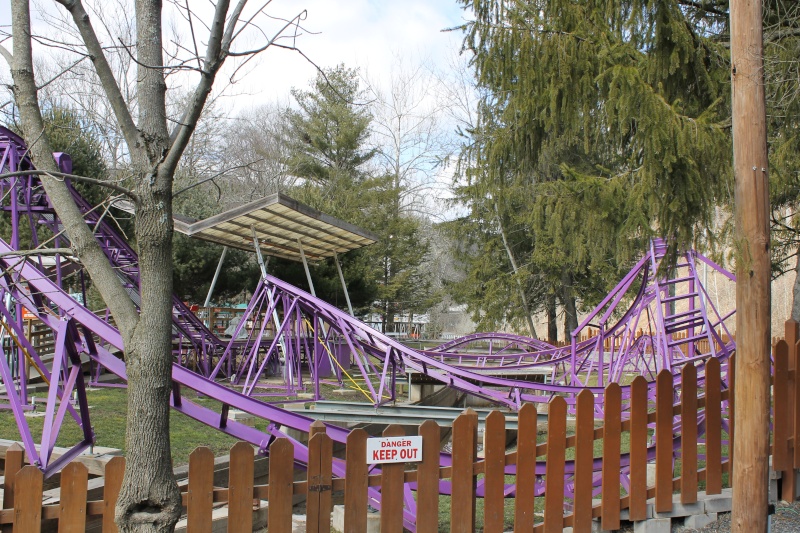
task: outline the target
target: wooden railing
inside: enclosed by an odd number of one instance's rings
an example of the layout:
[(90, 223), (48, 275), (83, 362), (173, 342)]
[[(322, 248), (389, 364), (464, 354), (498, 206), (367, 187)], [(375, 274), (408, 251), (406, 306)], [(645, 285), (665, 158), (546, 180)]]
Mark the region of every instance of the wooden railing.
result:
[[(424, 441), (420, 464), (387, 464), (376, 474), (366, 462), (367, 433), (359, 428), (350, 433), (345, 450), (346, 468), (344, 478), (333, 477), (333, 443), (319, 422), (312, 427), (307, 470), (301, 482), (302, 470), (295, 470), (293, 441), (281, 438), (270, 444), (269, 484), (253, 486), (254, 447), (240, 442), (231, 449), (228, 487), (213, 487), (214, 457), (208, 448), (197, 448), (190, 456), (188, 484), (182, 493), (190, 532), (211, 531), (212, 508), (228, 503), (228, 531), (252, 531), (254, 500), (267, 500), (269, 532), (292, 531), (292, 497), (306, 496), (307, 531), (329, 531), (334, 493), (343, 491), (345, 531), (366, 531), (370, 499), (379, 489), (381, 532), (402, 531), (404, 520), (404, 483), (415, 483), (416, 496), (414, 509), (405, 509), (405, 519), (420, 532), (438, 531), (441, 526), (455, 532), (469, 532), (481, 527), (485, 532), (517, 531), (554, 532), (570, 526), (577, 532), (590, 531), (594, 519), (606, 530), (620, 529), (622, 517), (635, 522), (647, 518), (649, 504), (657, 514), (672, 511), (675, 492), (683, 505), (696, 502), (703, 487), (708, 495), (721, 493), (732, 463), (732, 389), (735, 379), (733, 359), (723, 369), (714, 358), (701, 366), (685, 365), (679, 377), (663, 370), (653, 386), (638, 376), (627, 389), (614, 383), (605, 388), (602, 426), (596, 418), (595, 399), (588, 389), (578, 394), (575, 420), (568, 420), (566, 399), (554, 396), (547, 407), (547, 428), (537, 426), (537, 407), (526, 403), (518, 413), (517, 449), (508, 452), (504, 414), (494, 411), (486, 419), (482, 454), (478, 455), (478, 415), (469, 409), (454, 421), (452, 436), (452, 464), (440, 465), (440, 426), (429, 420), (417, 428)], [(86, 469), (75, 462), (62, 471), (62, 500), (57, 505), (42, 505), (42, 473), (33, 466), (22, 467), (23, 451), (7, 452), (4, 508), (0, 513), (0, 524), (14, 523), (14, 531), (36, 531), (44, 519), (58, 519), (62, 531), (82, 531), (87, 518), (102, 517), (103, 531), (116, 531), (112, 514), (122, 480), (124, 458), (113, 458), (106, 467), (104, 500), (86, 502)], [(800, 447), (795, 447), (800, 429), (800, 388), (796, 383), (800, 360), (797, 323), (789, 322), (786, 339), (775, 344), (774, 371), (773, 467), (782, 473), (783, 499), (794, 500), (796, 468), (800, 465)], [(403, 427), (390, 425), (384, 436), (404, 435)], [(647, 465), (655, 465), (654, 483), (647, 484)], [(449, 482), (450, 495), (440, 495), (441, 481)], [(440, 506), (449, 505), (449, 518), (440, 517)], [(517, 474), (505, 473), (514, 464)], [(477, 493), (482, 484), (482, 506)]]

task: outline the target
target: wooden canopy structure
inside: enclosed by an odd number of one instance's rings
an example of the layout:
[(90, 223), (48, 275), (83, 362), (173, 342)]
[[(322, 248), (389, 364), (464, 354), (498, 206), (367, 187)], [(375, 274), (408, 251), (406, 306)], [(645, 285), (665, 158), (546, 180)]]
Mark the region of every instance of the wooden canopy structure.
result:
[(304, 254), (309, 261), (317, 261), (372, 244), (378, 240), (377, 236), (363, 229), (316, 210), (280, 193), (276, 193), (200, 221), (177, 215), (174, 220), (175, 230), (188, 236), (220, 244), (229, 247), (253, 251), (255, 233), (261, 250), (267, 255), (302, 262)]

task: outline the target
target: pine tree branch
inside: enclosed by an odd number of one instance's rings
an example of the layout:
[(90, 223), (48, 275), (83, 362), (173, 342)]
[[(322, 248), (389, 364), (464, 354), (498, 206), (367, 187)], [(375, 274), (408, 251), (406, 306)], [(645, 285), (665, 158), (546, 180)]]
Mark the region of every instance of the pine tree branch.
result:
[(723, 11), (712, 6), (708, 3), (703, 1), (698, 2), (693, 0), (680, 0), (677, 2), (681, 5), (698, 9), (707, 13), (711, 13), (720, 16), (727, 17), (728, 15), (727, 11)]

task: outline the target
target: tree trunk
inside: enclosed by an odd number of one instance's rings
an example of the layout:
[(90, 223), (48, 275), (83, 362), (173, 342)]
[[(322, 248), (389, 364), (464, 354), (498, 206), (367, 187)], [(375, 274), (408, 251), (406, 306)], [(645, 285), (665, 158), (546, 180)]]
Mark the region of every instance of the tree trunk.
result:
[(733, 0), (730, 4), (732, 95), (733, 154), (735, 184), (736, 256), (736, 347), (735, 426), (731, 531), (735, 533), (763, 532), (767, 530), (769, 471), (770, 353), (771, 299), (770, 221), (766, 115), (763, 63), (763, 29), (761, 0)]
[(569, 338), (573, 331), (577, 329), (578, 323), (576, 303), (576, 299), (574, 295), (572, 278), (570, 274), (565, 271), (562, 275), (562, 302), (564, 306), (565, 314), (565, 338)]
[(791, 318), (796, 321), (800, 321), (800, 250), (798, 250), (796, 266), (795, 270), (796, 276), (793, 288), (793, 297), (791, 314)]
[[(230, 0), (217, 0), (209, 29), (205, 58), (197, 57), (202, 73), (171, 137), (167, 125), (162, 33), (162, 0), (135, 0), (136, 27), (137, 103), (136, 124), (86, 12), (80, 0), (55, 0), (70, 12), (129, 151), (132, 174), (138, 178), (135, 192), (127, 192), (136, 205), (136, 230), (139, 258), (141, 309), (137, 310), (63, 182), (43, 175), (42, 182), (74, 249), (112, 313), (124, 341), (128, 381), (128, 410), (126, 436), (127, 457), (124, 481), (115, 511), (116, 523), (123, 532), (171, 532), (181, 512), (181, 495), (172, 476), (169, 430), (169, 400), (171, 389), (172, 340), (172, 189), (174, 173), (193, 133), (211, 90), (217, 73), (230, 53), (231, 42), (237, 36), (243, 2), (229, 15)], [(29, 0), (12, 0), (13, 57), (3, 49), (3, 55), (11, 64), (15, 99), (20, 111), (20, 119), (35, 166), (44, 171), (57, 170), (44, 129), (33, 70)]]
[(528, 326), (529, 331), (532, 338), (538, 339), (532, 319), (530, 305), (529, 307), (527, 296), (521, 282), (517, 276), (518, 270), (517, 262), (506, 236), (505, 231), (499, 213), (499, 208), (494, 204), (498, 224), (502, 240), (514, 273), (514, 277), (517, 284), (526, 322)]
[(172, 171), (160, 167), (170, 145), (165, 110), (166, 83), (162, 71), (156, 67), (163, 64), (163, 54), (160, 0), (136, 0), (137, 57), (137, 84), (139, 103), (139, 126), (147, 143), (138, 150), (136, 163), (140, 170), (136, 219), (136, 230), (139, 258), (141, 309), (140, 320), (126, 354), (128, 381), (128, 421), (126, 429), (126, 445), (127, 453), (124, 480), (115, 511), (115, 520), (122, 533), (172, 531), (181, 513), (181, 494), (170, 472), (172, 466), (169, 437), (169, 400), (171, 389), (172, 339)]
[(556, 298), (556, 294), (548, 294), (546, 303), (547, 313), (548, 335), (548, 342), (552, 343), (556, 343), (558, 339), (557, 311)]
[(181, 513), (181, 494), (173, 478), (169, 436), (169, 409), (171, 385), (172, 343), (171, 334), (172, 296), (172, 223), (170, 193), (163, 190), (143, 198), (137, 209), (137, 240), (139, 248), (141, 307), (140, 321), (134, 333), (130, 346), (126, 348), (126, 364), (128, 376), (128, 422), (126, 430), (126, 465), (124, 481), (117, 503), (115, 518), (121, 532), (171, 532)]

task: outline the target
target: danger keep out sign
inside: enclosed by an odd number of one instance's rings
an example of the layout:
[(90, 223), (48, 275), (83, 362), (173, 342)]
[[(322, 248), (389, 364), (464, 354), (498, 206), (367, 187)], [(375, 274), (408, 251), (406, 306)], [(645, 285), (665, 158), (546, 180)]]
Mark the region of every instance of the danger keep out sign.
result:
[(385, 463), (418, 462), (422, 460), (422, 436), (407, 436), (405, 437), (393, 437), (371, 438), (367, 439), (367, 464)]

